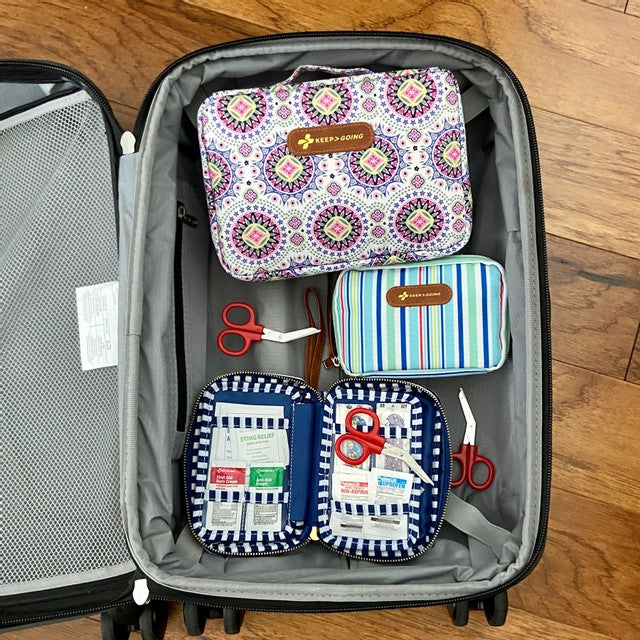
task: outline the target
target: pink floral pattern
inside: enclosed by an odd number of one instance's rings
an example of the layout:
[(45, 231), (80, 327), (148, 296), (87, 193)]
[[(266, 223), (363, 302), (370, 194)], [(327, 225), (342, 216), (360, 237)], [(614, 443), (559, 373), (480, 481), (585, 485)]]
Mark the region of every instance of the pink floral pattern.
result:
[[(462, 108), (456, 78), (450, 71), (437, 68), (370, 73), (261, 88), (215, 92), (200, 106), (198, 121), (205, 187), (213, 242), (225, 270), (244, 281), (296, 277), (351, 267), (428, 259), (454, 253), (462, 248), (471, 234), (471, 196)], [(365, 150), (310, 156), (295, 156), (286, 145), (287, 134), (294, 128), (360, 122), (371, 122), (375, 134), (373, 144)]]

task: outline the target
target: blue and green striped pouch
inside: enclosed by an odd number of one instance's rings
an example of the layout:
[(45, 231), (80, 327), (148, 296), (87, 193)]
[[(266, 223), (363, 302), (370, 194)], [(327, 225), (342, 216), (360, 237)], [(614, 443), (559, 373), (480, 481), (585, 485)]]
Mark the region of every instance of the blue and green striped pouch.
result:
[(344, 271), (337, 281), (333, 299), (333, 317), (337, 351), (341, 366), (348, 375), (387, 375), (411, 377), (481, 373), (500, 368), (507, 357), (509, 336), (504, 270), (500, 264), (486, 257), (465, 255), (418, 263)]

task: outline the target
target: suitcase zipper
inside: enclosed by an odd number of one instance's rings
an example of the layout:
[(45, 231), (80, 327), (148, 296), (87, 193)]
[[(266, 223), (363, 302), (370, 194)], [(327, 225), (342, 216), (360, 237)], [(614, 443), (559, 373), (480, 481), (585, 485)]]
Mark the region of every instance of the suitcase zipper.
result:
[(65, 65), (43, 61), (31, 60), (0, 60), (0, 72), (4, 69), (44, 70), (58, 74), (62, 78), (69, 78), (82, 86), (101, 107), (106, 116), (114, 136), (115, 141), (119, 141), (123, 132), (107, 99), (100, 89), (85, 75)]
[(186, 223), (190, 227), (197, 227), (197, 219), (186, 212), (185, 205), (181, 202), (177, 202), (177, 218), (174, 254), (174, 310), (176, 353), (177, 401), (177, 413), (176, 430), (183, 433), (186, 425), (187, 411), (187, 401), (186, 362), (184, 328), (184, 306), (182, 276), (182, 249), (183, 227)]
[[(98, 606), (96, 607), (90, 607), (71, 611), (67, 611), (61, 616), (51, 616), (45, 615), (6, 620), (7, 624), (13, 626), (47, 621), (50, 622), (62, 621), (68, 619), (87, 615), (95, 613), (101, 613), (109, 609), (102, 606)], [(118, 601), (117, 606), (121, 606), (135, 603), (132, 597)]]

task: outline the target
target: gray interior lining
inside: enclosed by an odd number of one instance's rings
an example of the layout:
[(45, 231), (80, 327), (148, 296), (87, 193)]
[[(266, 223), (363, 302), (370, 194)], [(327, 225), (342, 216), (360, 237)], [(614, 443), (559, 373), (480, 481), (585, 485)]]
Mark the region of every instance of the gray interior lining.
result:
[[(509, 78), (496, 63), (460, 47), (406, 38), (341, 38), (325, 37), (247, 45), (202, 55), (171, 71), (157, 91), (143, 137), (131, 253), (124, 421), (125, 521), (133, 554), (144, 571), (159, 583), (194, 593), (258, 599), (363, 601), (424, 600), (471, 594), (503, 583), (523, 568), (531, 554), (539, 520), (541, 405), (540, 338), (537, 267), (530, 152), (522, 106)], [(328, 287), (326, 276), (283, 282), (247, 285), (224, 274), (211, 248), (193, 125), (187, 116), (207, 93), (216, 89), (272, 83), (286, 77), (295, 66), (306, 63), (339, 66), (367, 66), (375, 70), (440, 65), (457, 71), (462, 82), (475, 85), (488, 99), (490, 112), (477, 117), (468, 129), (474, 210), (474, 231), (465, 252), (485, 255), (505, 265), (513, 340), (512, 353), (502, 370), (483, 375), (420, 381), (440, 396), (448, 418), (454, 449), (461, 441), (464, 424), (456, 396), (459, 385), (464, 387), (478, 422), (478, 444), (499, 470), (494, 484), (487, 492), (455, 491), (474, 505), (490, 520), (513, 533), (500, 563), (451, 527), (445, 527), (430, 552), (405, 564), (382, 565), (360, 561), (349, 562), (315, 543), (283, 556), (252, 558), (223, 558), (204, 552), (183, 527), (178, 456), (183, 436), (175, 427), (186, 419), (177, 415), (177, 393), (173, 283), (176, 199), (183, 201), (200, 222), (195, 229), (183, 227), (183, 284), (189, 409), (199, 389), (215, 374), (237, 370), (300, 373), (303, 345), (256, 345), (245, 358), (224, 358), (213, 346), (222, 306), (230, 299), (242, 299), (255, 305), (267, 326), (287, 329), (305, 324), (300, 295), (306, 286)], [(334, 369), (320, 382), (323, 389), (337, 373)]]
[(119, 494), (117, 387), (116, 366), (82, 371), (75, 288), (117, 280), (117, 236), (109, 148), (103, 115), (99, 107), (83, 90), (33, 106), (44, 94), (39, 86), (0, 84), (0, 109), (25, 107), (0, 123), (0, 366), (3, 383), (0, 404), (0, 596), (81, 584), (124, 574), (133, 570), (122, 527)]

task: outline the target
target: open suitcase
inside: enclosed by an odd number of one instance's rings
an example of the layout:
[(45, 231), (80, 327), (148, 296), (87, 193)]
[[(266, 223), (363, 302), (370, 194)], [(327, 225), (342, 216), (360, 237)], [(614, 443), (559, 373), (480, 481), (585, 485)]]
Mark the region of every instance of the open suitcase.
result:
[[(122, 638), (139, 626), (147, 639), (163, 636), (167, 601), (182, 601), (187, 631), (197, 636), (208, 617), (223, 617), (226, 632), (238, 631), (244, 611), (322, 612), (448, 604), (454, 624), (465, 625), (470, 609), (483, 609), (491, 625), (505, 622), (508, 589), (529, 574), (541, 556), (546, 535), (550, 488), (551, 405), (549, 302), (540, 170), (531, 111), (520, 83), (505, 63), (486, 49), (450, 38), (403, 33), (290, 33), (233, 42), (202, 49), (171, 64), (153, 83), (141, 107), (133, 134), (122, 132), (104, 96), (85, 76), (63, 66), (39, 61), (0, 61), (0, 190), (2, 266), (1, 337), (3, 376), (0, 446), (0, 627), (15, 628), (101, 611), (104, 638)], [(189, 531), (182, 487), (184, 441), (196, 397), (206, 382), (231, 371), (255, 371), (302, 377), (304, 344), (263, 345), (236, 359), (215, 350), (221, 308), (239, 295), (258, 309), (267, 326), (304, 326), (301, 292), (311, 284), (325, 296), (335, 280), (326, 275), (269, 283), (238, 282), (223, 272), (211, 246), (195, 124), (196, 108), (214, 90), (275, 84), (305, 64), (385, 70), (438, 66), (453, 70), (463, 93), (474, 94), (475, 107), (465, 106), (474, 217), (473, 235), (464, 252), (490, 257), (505, 266), (513, 347), (503, 368), (483, 375), (421, 380), (440, 398), (447, 414), (452, 444), (461, 442), (464, 422), (456, 397), (460, 385), (475, 400), (474, 411), (483, 434), (483, 449), (496, 465), (496, 480), (489, 491), (453, 490), (504, 532), (507, 540), (499, 555), (446, 522), (429, 551), (405, 563), (383, 564), (352, 560), (312, 543), (284, 555), (224, 558), (205, 552)], [(339, 368), (323, 371), (319, 385), (324, 390), (339, 379)]]

